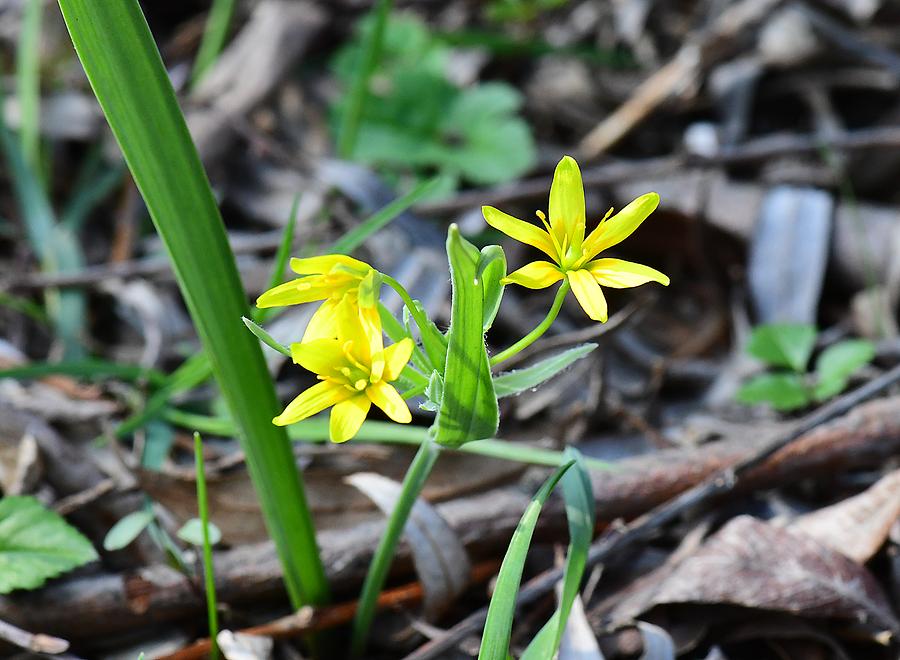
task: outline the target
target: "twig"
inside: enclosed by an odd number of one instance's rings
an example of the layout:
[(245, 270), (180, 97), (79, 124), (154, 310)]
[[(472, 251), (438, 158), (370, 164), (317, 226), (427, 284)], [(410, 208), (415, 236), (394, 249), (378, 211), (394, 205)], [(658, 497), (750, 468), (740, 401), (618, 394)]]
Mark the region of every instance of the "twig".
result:
[(108, 478), (99, 482), (87, 489), (66, 497), (58, 501), (53, 507), (56, 512), (63, 516), (67, 516), (78, 509), (91, 503), (115, 489), (116, 485), (115, 479)]
[(0, 639), (10, 643), (20, 648), (37, 653), (56, 655), (61, 654), (68, 650), (69, 642), (63, 639), (42, 634), (34, 634), (0, 620)]
[[(735, 489), (741, 477), (762, 464), (780, 450), (826, 422), (847, 413), (859, 404), (882, 392), (900, 380), (900, 364), (879, 377), (802, 418), (787, 432), (777, 436), (749, 457), (715, 474), (671, 500), (655, 508), (620, 529), (612, 528), (608, 534), (592, 544), (586, 565), (590, 568), (604, 561), (638, 541), (648, 538), (659, 528), (699, 505), (708, 503), (717, 497)], [(430, 641), (408, 656), (404, 660), (429, 660), (437, 657), (483, 626), (487, 613), (487, 606), (473, 613), (448, 630), (444, 636)], [(517, 607), (521, 608), (544, 596), (563, 576), (563, 568), (554, 568), (540, 574), (525, 584), (517, 599)]]

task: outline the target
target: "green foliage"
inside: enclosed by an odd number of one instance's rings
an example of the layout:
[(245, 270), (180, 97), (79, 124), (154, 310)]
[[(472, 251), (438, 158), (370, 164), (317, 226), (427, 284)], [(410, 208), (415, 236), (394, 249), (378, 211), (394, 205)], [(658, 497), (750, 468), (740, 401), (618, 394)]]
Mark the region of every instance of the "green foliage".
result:
[[(204, 544), (203, 521), (199, 518), (191, 518), (176, 532), (178, 538), (192, 545), (197, 546), (202, 548)], [(220, 542), (222, 537), (221, 532), (217, 526), (213, 523), (209, 521), (208, 525), (209, 545), (216, 545)]]
[(557, 469), (534, 496), (520, 520), (514, 533), (501, 566), (489, 607), (479, 654), (479, 660), (506, 660), (515, 609), (516, 599), (526, 558), (538, 517), (543, 505), (558, 482), (575, 461), (571, 461)]
[(33, 589), (43, 585), (46, 580), (97, 559), (97, 554), (89, 540), (57, 514), (41, 505), (35, 498), (26, 496), (11, 496), (0, 499), (0, 594), (5, 594), (17, 589)]
[(468, 442), (494, 436), (499, 424), (499, 410), (484, 340), (484, 292), (477, 276), (486, 257), (470, 243), (462, 238), (457, 227), (453, 224), (448, 232), (447, 251), (450, 265), (452, 288), (451, 323), (448, 333), (448, 348), (440, 406), (434, 425), (435, 439), (438, 444), (454, 447)]
[(531, 22), (543, 13), (560, 7), (566, 4), (569, 0), (492, 0), (487, 6), (486, 11), (488, 18), (496, 22)]
[(747, 345), (747, 352), (753, 356), (773, 367), (782, 367), (791, 369), (797, 372), (804, 371), (815, 344), (816, 330), (814, 326), (797, 324), (771, 324), (758, 326), (754, 329)]
[[(478, 185), (490, 185), (515, 179), (530, 169), (536, 160), (534, 142), (527, 124), (517, 115), (522, 103), (521, 94), (505, 83), (485, 83), (462, 89), (449, 80), (446, 70), (450, 49), (432, 34), (423, 22), (409, 14), (392, 14), (385, 26), (380, 56), (368, 81), (366, 104), (360, 110), (358, 132), (351, 151), (343, 155), (379, 167), (397, 175), (412, 174), (419, 176), (436, 169), (452, 191), (460, 177)], [(333, 60), (333, 67), (344, 88), (351, 88), (365, 58), (364, 47), (371, 32), (376, 29), (376, 17), (370, 17), (360, 23), (356, 39), (341, 50)], [(343, 96), (334, 107), (336, 116), (345, 115), (345, 107), (356, 95)]]
[(513, 395), (537, 386), (553, 377), (595, 349), (597, 344), (588, 343), (565, 350), (530, 366), (522, 369), (504, 373), (493, 378), (495, 394), (500, 398)]
[(866, 340), (847, 340), (836, 343), (824, 350), (818, 358), (813, 372), (807, 373), (806, 369), (815, 344), (817, 332), (813, 326), (780, 324), (776, 325), (763, 325), (755, 328), (747, 345), (747, 352), (777, 371), (756, 375), (741, 387), (736, 397), (739, 401), (747, 404), (768, 403), (777, 410), (788, 411), (804, 407), (814, 402), (821, 402), (843, 391), (853, 373), (871, 361), (874, 356), (874, 346)]
[(103, 545), (104, 549), (108, 551), (120, 550), (134, 541), (154, 520), (155, 516), (151, 508), (145, 508), (129, 514), (120, 519), (109, 531), (104, 538)]

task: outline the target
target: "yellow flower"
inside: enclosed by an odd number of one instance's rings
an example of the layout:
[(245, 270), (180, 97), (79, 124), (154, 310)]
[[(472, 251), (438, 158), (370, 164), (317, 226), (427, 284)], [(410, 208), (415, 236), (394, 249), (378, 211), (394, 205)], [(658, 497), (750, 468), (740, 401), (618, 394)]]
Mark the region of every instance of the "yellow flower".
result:
[(615, 288), (630, 288), (653, 281), (668, 285), (669, 277), (647, 266), (615, 258), (594, 259), (600, 252), (617, 244), (629, 236), (658, 205), (660, 197), (655, 193), (648, 193), (634, 200), (618, 213), (610, 217), (612, 208), (592, 232), (585, 238), (585, 203), (581, 173), (574, 159), (566, 155), (557, 165), (550, 191), (549, 206), (549, 223), (542, 212), (536, 212), (545, 229), (518, 219), (490, 206), (482, 207), (485, 220), (492, 226), (513, 238), (538, 248), (554, 261), (535, 261), (508, 275), (503, 281), (535, 289), (545, 288), (565, 278), (583, 309), (593, 320), (604, 322), (608, 319), (607, 304), (600, 285)]
[(338, 338), (325, 338), (291, 344), (292, 361), (315, 373), (321, 381), (297, 396), (272, 423), (282, 426), (297, 422), (333, 406), (330, 416), (330, 437), (333, 442), (344, 442), (355, 436), (373, 404), (382, 410), (396, 423), (410, 423), (411, 414), (405, 401), (390, 382), (396, 380), (409, 360), (413, 349), (413, 342), (408, 337), (384, 349), (380, 323), (373, 324), (351, 300), (346, 298), (335, 306), (334, 320)]
[(277, 286), (263, 293), (257, 300), (257, 307), (262, 308), (293, 305), (323, 300), (323, 304), (318, 308), (310, 320), (302, 340), (304, 342), (336, 337), (335, 315), (338, 305), (346, 299), (360, 307), (370, 323), (379, 323), (377, 306), (379, 289), (381, 283), (380, 274), (368, 264), (345, 255), (327, 255), (310, 258), (293, 258), (290, 262), (291, 270), (303, 276)]

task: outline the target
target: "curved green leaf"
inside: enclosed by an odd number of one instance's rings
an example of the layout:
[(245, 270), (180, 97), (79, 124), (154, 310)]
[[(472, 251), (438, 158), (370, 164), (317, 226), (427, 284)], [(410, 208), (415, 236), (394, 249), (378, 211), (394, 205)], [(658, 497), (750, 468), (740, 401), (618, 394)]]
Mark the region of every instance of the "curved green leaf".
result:
[(553, 377), (595, 349), (597, 344), (588, 343), (568, 349), (543, 360), (531, 366), (521, 369), (500, 374), (493, 379), (496, 396), (500, 398), (513, 395), (537, 386)]

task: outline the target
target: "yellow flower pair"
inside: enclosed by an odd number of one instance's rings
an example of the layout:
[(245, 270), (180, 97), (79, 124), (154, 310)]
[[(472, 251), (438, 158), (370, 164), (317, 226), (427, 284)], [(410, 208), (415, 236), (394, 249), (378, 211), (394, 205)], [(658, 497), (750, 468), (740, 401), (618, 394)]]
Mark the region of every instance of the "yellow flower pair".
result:
[(632, 234), (658, 205), (660, 197), (655, 193), (648, 193), (634, 200), (618, 213), (610, 217), (612, 208), (592, 232), (585, 237), (586, 223), (585, 201), (581, 173), (574, 159), (566, 155), (557, 165), (549, 196), (549, 222), (541, 211), (536, 212), (545, 229), (518, 219), (490, 206), (482, 207), (485, 219), (492, 226), (515, 239), (535, 247), (547, 254), (554, 262), (535, 261), (508, 275), (503, 283), (514, 283), (533, 289), (545, 288), (565, 278), (581, 306), (592, 320), (606, 322), (608, 317), (607, 305), (601, 286), (616, 288), (630, 288), (653, 281), (668, 285), (669, 277), (647, 266), (615, 258), (594, 259), (600, 252), (616, 245)]
[(409, 360), (413, 349), (413, 341), (408, 338), (385, 348), (378, 307), (381, 274), (363, 262), (340, 254), (304, 259), (291, 259), (291, 268), (302, 277), (278, 286), (262, 294), (257, 301), (257, 307), (283, 306), (323, 300), (322, 304), (312, 317), (301, 342), (290, 345), (293, 361), (315, 374), (321, 382), (298, 395), (272, 423), (289, 426), (331, 407), (329, 430), (332, 442), (345, 442), (357, 434), (373, 403), (398, 423), (410, 423), (411, 414), (405, 401), (390, 383), (397, 379)]

